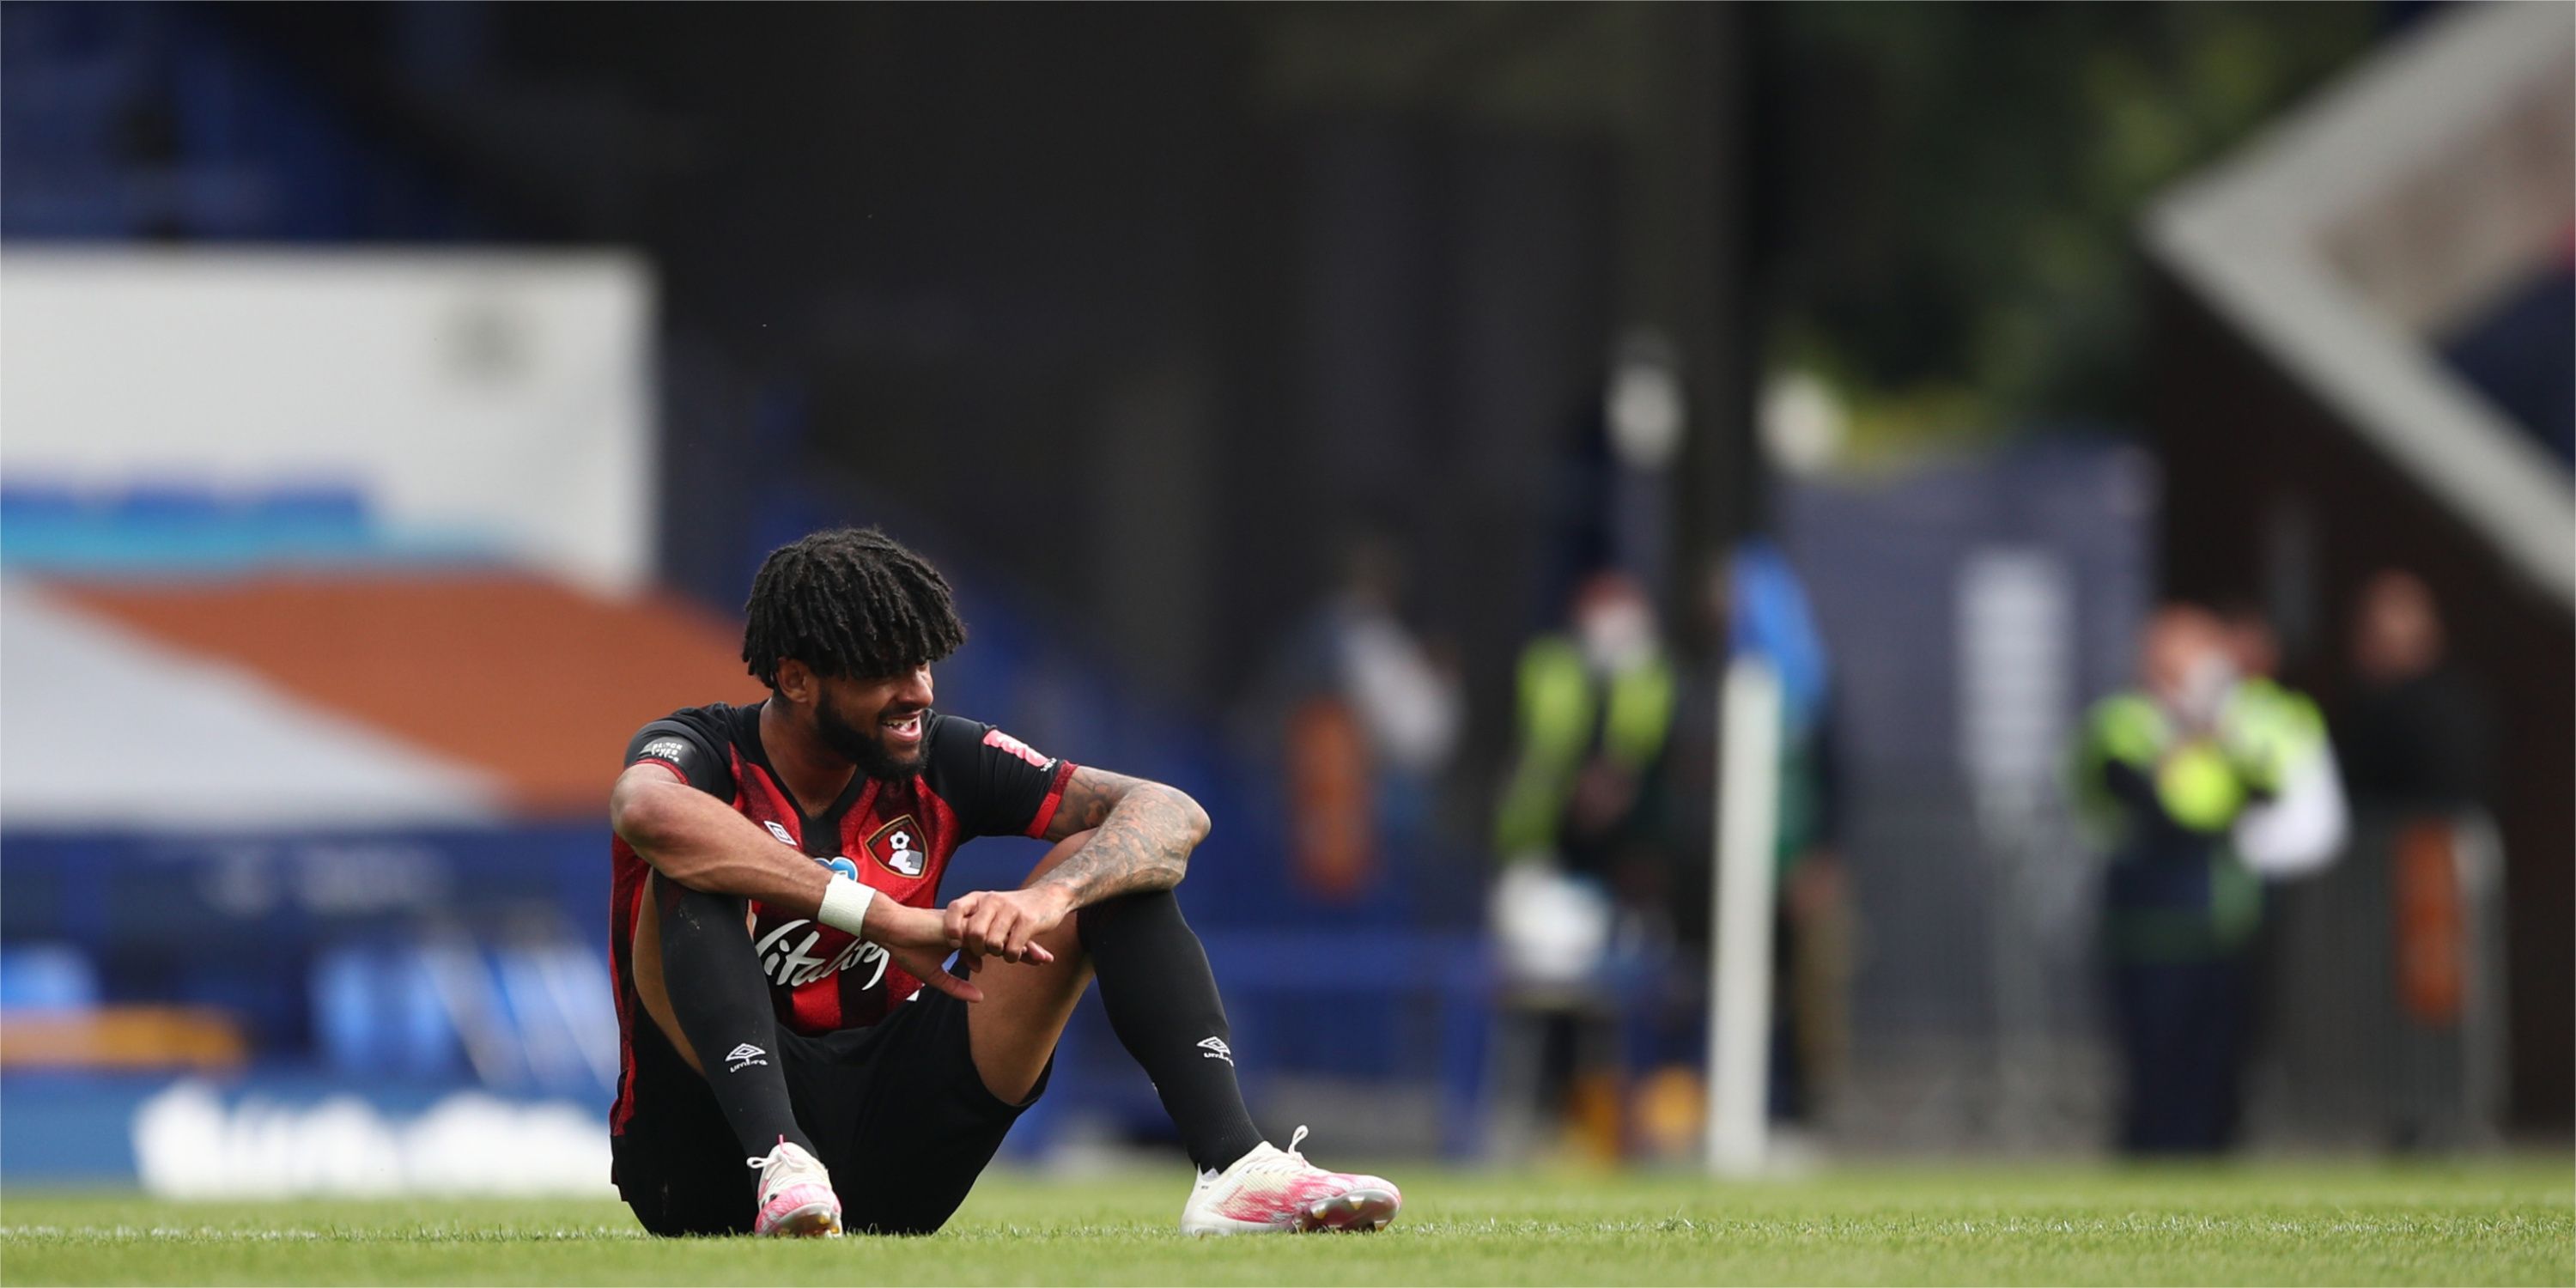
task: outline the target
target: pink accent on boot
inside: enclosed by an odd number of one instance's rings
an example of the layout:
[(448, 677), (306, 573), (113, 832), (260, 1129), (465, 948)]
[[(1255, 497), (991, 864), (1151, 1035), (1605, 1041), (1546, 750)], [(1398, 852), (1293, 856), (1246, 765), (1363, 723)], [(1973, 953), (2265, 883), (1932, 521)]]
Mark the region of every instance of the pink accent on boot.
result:
[(806, 1149), (781, 1139), (766, 1158), (748, 1158), (748, 1165), (761, 1168), (760, 1206), (753, 1233), (773, 1237), (838, 1237), (841, 1233), (841, 1205), (824, 1168)]

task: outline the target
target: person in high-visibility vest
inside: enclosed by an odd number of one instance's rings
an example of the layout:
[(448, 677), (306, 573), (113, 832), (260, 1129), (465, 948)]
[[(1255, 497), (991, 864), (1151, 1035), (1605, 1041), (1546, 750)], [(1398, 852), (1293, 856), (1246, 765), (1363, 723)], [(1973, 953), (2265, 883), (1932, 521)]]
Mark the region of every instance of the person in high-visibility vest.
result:
[(1550, 857), (1570, 872), (1600, 877), (1614, 865), (1622, 846), (1632, 842), (1672, 726), (1677, 682), (1645, 590), (1626, 574), (1604, 571), (1586, 582), (1576, 596), (1571, 632), (1540, 635), (1524, 648), (1517, 671), (1517, 759), (1501, 800), (1494, 828), (1495, 848), (1508, 862)]
[(1539, 1098), (1546, 1110), (1564, 1112), (1571, 1144), (1605, 1162), (1625, 1149), (1626, 1088), (1614, 1069), (1603, 1066), (1604, 1043), (1579, 1036), (1608, 1022), (1609, 1000), (1593, 990), (1618, 917), (1661, 913), (1659, 891), (1669, 865), (1663, 763), (1673, 726), (1678, 684), (1651, 602), (1635, 578), (1613, 571), (1594, 574), (1576, 591), (1568, 631), (1541, 635), (1524, 647), (1517, 673), (1517, 754), (1497, 807), (1492, 838), (1503, 869), (1493, 892), (1498, 946), (1521, 1002), (1543, 1020)]
[(2261, 920), (2261, 884), (2237, 854), (2233, 830), (2249, 806), (2278, 796), (2291, 765), (2312, 752), (2315, 733), (2290, 707), (2238, 682), (2219, 621), (2205, 610), (2175, 604), (2153, 614), (2140, 643), (2140, 688), (2103, 699), (2086, 715), (2073, 767), (2077, 803), (2109, 852), (2103, 929), (2126, 1081), (2121, 1145), (2131, 1153), (2212, 1153), (2224, 1148), (2234, 1133), (2249, 997), (2244, 954)]
[(2312, 877), (2339, 860), (2350, 830), (2349, 810), (2323, 714), (2311, 697), (2279, 681), (2279, 646), (2268, 620), (2250, 605), (2239, 603), (2221, 611), (2227, 646), (2240, 680), (2234, 700), (2242, 703), (2259, 735), (2280, 740), (2279, 758), (2285, 776), (2274, 799), (2248, 807), (2234, 828), (2235, 848), (2248, 867), (2269, 883)]

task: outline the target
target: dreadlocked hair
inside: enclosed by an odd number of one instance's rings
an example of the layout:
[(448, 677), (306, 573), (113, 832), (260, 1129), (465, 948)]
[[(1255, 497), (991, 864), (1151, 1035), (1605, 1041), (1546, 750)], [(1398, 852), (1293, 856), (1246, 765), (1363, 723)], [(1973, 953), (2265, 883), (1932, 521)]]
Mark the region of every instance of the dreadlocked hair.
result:
[(945, 579), (922, 558), (874, 527), (821, 530), (771, 552), (760, 568), (745, 606), (746, 622), (743, 652), (750, 674), (775, 690), (781, 660), (793, 657), (825, 676), (866, 678), (891, 675), (944, 659), (963, 644), (966, 634)]

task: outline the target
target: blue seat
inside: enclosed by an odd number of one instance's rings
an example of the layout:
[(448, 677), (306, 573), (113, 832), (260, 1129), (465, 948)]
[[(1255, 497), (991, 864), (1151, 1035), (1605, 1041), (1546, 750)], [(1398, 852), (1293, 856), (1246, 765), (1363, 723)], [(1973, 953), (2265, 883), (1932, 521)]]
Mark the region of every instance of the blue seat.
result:
[(398, 1078), (422, 1081), (452, 1080), (462, 1068), (461, 1053), (435, 981), (417, 951), (405, 946), (370, 944), (331, 949), (316, 957), (309, 980), (316, 1045), (328, 1068), (373, 1079)]
[(95, 1007), (101, 999), (97, 973), (87, 954), (72, 946), (60, 944), (35, 944), (0, 948), (0, 1007), (60, 1010), (83, 1010)]

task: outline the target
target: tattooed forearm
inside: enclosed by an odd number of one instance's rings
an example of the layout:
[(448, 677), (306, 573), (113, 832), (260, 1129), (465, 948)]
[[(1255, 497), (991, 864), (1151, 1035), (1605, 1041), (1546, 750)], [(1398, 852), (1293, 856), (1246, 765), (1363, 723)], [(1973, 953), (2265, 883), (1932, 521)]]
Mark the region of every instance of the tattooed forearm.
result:
[(1100, 827), (1114, 806), (1135, 789), (1151, 785), (1144, 780), (1085, 767), (1077, 767), (1065, 784), (1063, 796), (1049, 826), (1042, 835), (1049, 841), (1059, 841), (1080, 832)]
[(1182, 878), (1190, 852), (1207, 834), (1210, 820), (1190, 796), (1169, 786), (1083, 768), (1075, 771), (1047, 835), (1054, 840), (1096, 828), (1088, 844), (1046, 873), (1037, 884), (1058, 888), (1076, 908), (1127, 893), (1173, 888)]

